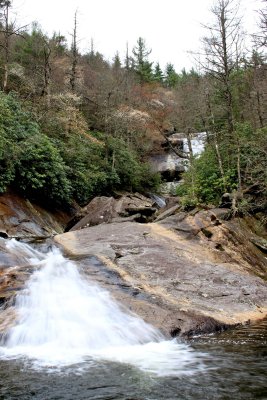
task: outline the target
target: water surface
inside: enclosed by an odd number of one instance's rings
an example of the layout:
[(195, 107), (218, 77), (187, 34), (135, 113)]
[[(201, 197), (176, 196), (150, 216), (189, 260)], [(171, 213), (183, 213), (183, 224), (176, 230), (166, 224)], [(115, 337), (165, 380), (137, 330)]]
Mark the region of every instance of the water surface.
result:
[(16, 302), (18, 317), (17, 323), (2, 343), (0, 349), (0, 399), (72, 399), (162, 400), (221, 399), (245, 400), (250, 399), (267, 399), (266, 369), (267, 365), (267, 320), (255, 325), (233, 329), (219, 335), (210, 335), (194, 338), (188, 343), (177, 340), (167, 341), (159, 332), (136, 316), (129, 314), (113, 301), (107, 292), (89, 282), (83, 280), (73, 262), (66, 260), (58, 250), (52, 250), (44, 254), (25, 245), (13, 242), (9, 244), (15, 252), (19, 252), (35, 270), (25, 288), (18, 296)]

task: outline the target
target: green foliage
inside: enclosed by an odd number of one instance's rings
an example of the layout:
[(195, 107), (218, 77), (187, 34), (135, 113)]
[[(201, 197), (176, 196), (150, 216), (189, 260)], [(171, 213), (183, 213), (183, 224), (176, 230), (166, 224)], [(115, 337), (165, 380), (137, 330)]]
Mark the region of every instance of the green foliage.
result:
[(168, 88), (174, 88), (177, 84), (179, 80), (179, 76), (176, 72), (173, 65), (174, 64), (168, 63), (166, 67), (165, 76), (165, 83)]
[[(81, 204), (86, 204), (92, 197), (109, 192), (118, 188), (123, 189), (143, 190), (158, 185), (158, 177), (150, 173), (148, 166), (140, 161), (135, 151), (128, 146), (124, 140), (114, 138), (105, 134), (97, 133), (97, 138), (86, 132), (86, 124), (74, 107), (65, 107), (65, 114), (61, 107), (49, 116), (47, 123), (42, 122), (42, 126), (47, 134), (42, 133), (38, 124), (32, 120), (32, 116), (28, 112), (24, 111), (15, 95), (0, 93), (0, 192), (4, 192), (9, 186), (31, 199), (45, 203), (65, 204), (74, 199)], [(49, 124), (52, 119), (55, 125)], [(68, 131), (63, 132), (68, 125)]]
[(38, 125), (32, 121), (30, 114), (24, 111), (15, 96), (11, 94), (7, 95), (0, 93), (0, 167), (1, 174), (0, 181), (0, 191), (4, 192), (10, 184), (19, 191), (31, 198), (45, 201), (66, 202), (69, 200), (70, 188), (70, 184), (66, 176), (66, 167), (58, 151), (53, 145), (49, 138), (40, 133)]
[(0, 173), (0, 192), (3, 193), (9, 184), (14, 180), (18, 157), (19, 146), (31, 131), (36, 132), (36, 125), (28, 120), (28, 115), (22, 111), (14, 95), (10, 94), (8, 96), (1, 92), (0, 93)]
[(107, 188), (108, 184), (107, 165), (105, 158), (105, 149), (103, 144), (95, 143), (83, 136), (73, 134), (65, 138), (64, 142), (59, 140), (57, 146), (59, 149), (63, 159), (68, 166), (67, 175), (71, 183), (72, 191), (72, 197), (80, 204), (85, 204), (93, 197), (99, 194), (103, 194)]
[(151, 52), (151, 49), (147, 49), (145, 41), (143, 38), (139, 37), (136, 45), (133, 49), (133, 56), (134, 54), (133, 65), (134, 71), (135, 71), (139, 78), (141, 83), (148, 82), (152, 82), (153, 80), (153, 74), (152, 65), (153, 63), (148, 61), (148, 57)]
[(215, 150), (212, 146), (208, 146), (200, 156), (194, 159), (192, 165), (184, 175), (184, 183), (177, 188), (177, 195), (185, 197), (187, 203), (205, 203), (218, 204), (223, 193), (224, 193), (226, 184), (228, 190), (231, 191), (236, 187), (236, 171), (230, 167), (226, 172), (225, 181), (221, 176), (216, 155)]
[(145, 187), (147, 189), (158, 187), (160, 179), (158, 175), (152, 173), (148, 165), (140, 162), (135, 151), (129, 148), (124, 141), (124, 140), (116, 138), (108, 138), (106, 143), (108, 151), (108, 156), (110, 172), (110, 184), (112, 188), (122, 188), (136, 191), (143, 191)]
[(17, 140), (19, 141), (26, 138), (30, 134), (35, 131), (36, 133), (37, 125), (29, 119), (28, 113), (23, 112), (21, 108), (19, 103), (14, 94), (6, 95), (0, 91), (0, 133), (2, 138), (4, 137), (10, 140)]
[(238, 200), (238, 209), (243, 212), (256, 209), (264, 209), (267, 205), (266, 201), (267, 189), (267, 158), (266, 160), (267, 146), (266, 140), (267, 134), (267, 127), (255, 130), (247, 123), (237, 123), (235, 127), (230, 147), (228, 142), (221, 141), (219, 148), (223, 162), (224, 176), (224, 180), (220, 171), (215, 147), (211, 144), (207, 146), (203, 154), (199, 157), (194, 159), (192, 165), (184, 175), (184, 183), (177, 188), (177, 194), (182, 197), (182, 201), (185, 205), (205, 203), (219, 204), (222, 194), (226, 191), (230, 193), (238, 190), (238, 155), (239, 153), (242, 191), (239, 195)]
[(41, 202), (45, 196), (45, 199), (59, 204), (70, 202), (70, 182), (67, 178), (66, 167), (57, 149), (48, 137), (40, 133), (38, 133), (27, 138), (23, 143), (18, 152), (18, 161), (16, 167), (15, 185), (17, 186), (19, 191), (31, 198), (32, 198)]
[[(248, 193), (250, 197), (244, 198), (240, 195), (239, 206), (247, 210), (251, 207), (264, 206), (267, 192), (266, 137), (266, 59), (254, 51), (250, 60), (241, 59), (232, 65), (231, 56), (228, 71), (222, 63), (212, 65), (213, 70), (205, 69), (202, 75), (193, 69), (177, 74), (172, 63), (168, 63), (164, 75), (158, 62), (154, 65), (149, 59), (151, 51), (143, 38), (139, 37), (130, 58), (127, 50), (125, 69), (117, 52), (111, 64), (91, 46), (89, 54), (77, 54), (77, 91), (69, 92), (67, 88), (71, 64), (65, 37), (54, 34), (51, 38), (35, 23), (30, 31), (23, 32), (23, 36), (10, 33), (8, 61), (2, 56), (1, 64), (8, 63), (8, 81), (7, 90), (15, 89), (23, 100), (23, 106), (14, 94), (7, 95), (0, 92), (0, 193), (10, 186), (33, 199), (62, 204), (75, 200), (84, 205), (93, 197), (120, 189), (144, 191), (157, 186), (160, 178), (151, 173), (149, 167), (143, 162), (152, 148), (156, 149), (165, 131), (171, 131), (174, 126), (177, 131), (190, 133), (207, 130), (208, 144), (202, 156), (190, 160), (191, 164), (184, 176), (184, 182), (177, 190), (186, 209), (202, 203), (218, 204), (223, 193), (236, 191)], [(0, 8), (11, 4), (8, 0), (0, 1)], [(216, 47), (212, 41), (206, 43), (212, 50)], [(35, 118), (25, 110), (27, 106), (33, 111)], [(215, 51), (213, 61), (221, 58)], [(96, 134), (93, 129), (103, 130)]]
[(155, 65), (153, 77), (156, 82), (163, 83), (164, 77), (163, 71), (162, 71), (159, 63), (158, 63)]
[(15, 174), (15, 170), (14, 163), (12, 159), (12, 154), (10, 154), (10, 150), (12, 147), (12, 143), (0, 133), (0, 193), (4, 193), (7, 188), (9, 184), (13, 181)]
[(240, 159), (242, 178), (242, 184), (244, 188), (254, 187), (254, 190), (248, 190), (251, 194), (251, 202), (250, 206), (253, 208), (262, 207), (267, 207), (267, 156), (266, 158), (267, 150), (267, 127), (255, 130), (247, 123), (242, 124), (237, 124), (235, 128), (235, 132), (238, 137), (241, 155), (240, 154)]

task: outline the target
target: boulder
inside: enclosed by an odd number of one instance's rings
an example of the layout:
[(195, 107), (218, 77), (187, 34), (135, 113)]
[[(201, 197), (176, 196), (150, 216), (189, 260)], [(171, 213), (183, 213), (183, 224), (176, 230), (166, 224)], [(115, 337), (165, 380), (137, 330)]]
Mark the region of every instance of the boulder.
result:
[(154, 222), (158, 222), (165, 219), (166, 218), (170, 216), (175, 214), (178, 209), (179, 211), (180, 206), (179, 204), (175, 204), (174, 206), (167, 208), (169, 207), (165, 207), (163, 211), (162, 209), (161, 211), (158, 215)]
[(81, 219), (77, 222), (77, 216), (74, 217), (75, 224), (71, 226), (71, 221), (69, 225), (70, 227), (69, 231), (77, 230), (92, 226), (98, 225), (103, 223), (118, 222), (122, 222), (132, 220), (143, 222), (147, 222), (151, 216), (155, 214), (157, 208), (153, 206), (154, 202), (150, 199), (138, 193), (133, 194), (129, 193), (121, 195), (116, 199), (113, 197), (105, 197), (103, 196), (94, 198), (88, 205), (81, 210), (80, 215)]

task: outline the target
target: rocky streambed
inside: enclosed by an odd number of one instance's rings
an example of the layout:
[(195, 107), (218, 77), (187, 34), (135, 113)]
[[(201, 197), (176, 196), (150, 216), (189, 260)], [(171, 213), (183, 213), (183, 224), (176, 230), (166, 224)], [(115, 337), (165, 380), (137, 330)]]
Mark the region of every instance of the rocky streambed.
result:
[[(0, 241), (0, 298), (2, 306), (0, 310), (0, 330), (3, 334), (16, 319), (13, 311), (14, 297), (31, 274), (31, 269), (25, 262), (23, 254), (19, 257), (9, 252), (5, 245), (8, 236), (27, 238), (53, 236), (52, 242), (61, 247), (68, 257), (76, 260), (83, 274), (108, 289), (118, 301), (169, 336), (181, 335), (186, 336), (222, 330), (230, 326), (263, 319), (267, 313), (266, 254), (266, 232), (259, 219), (253, 217), (227, 220), (228, 209), (194, 210), (188, 213), (181, 211), (175, 200), (159, 212), (150, 200), (142, 196), (129, 194), (116, 198), (97, 198), (72, 218), (64, 214), (52, 214), (22, 200), (2, 197), (0, 203), (1, 221), (0, 232), (7, 234)], [(68, 232), (62, 233), (69, 219)]]

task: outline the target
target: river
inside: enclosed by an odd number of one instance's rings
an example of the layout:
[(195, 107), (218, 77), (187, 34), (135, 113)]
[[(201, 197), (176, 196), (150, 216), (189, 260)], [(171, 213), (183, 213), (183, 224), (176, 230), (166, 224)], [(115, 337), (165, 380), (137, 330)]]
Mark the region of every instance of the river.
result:
[(266, 369), (267, 365), (267, 320), (255, 325), (239, 327), (220, 334), (196, 337), (187, 342), (176, 340), (166, 340), (159, 332), (136, 316), (130, 314), (112, 300), (106, 291), (83, 279), (73, 262), (65, 259), (56, 248), (44, 254), (26, 245), (12, 241), (8, 245), (13, 251), (22, 254), (35, 269), (25, 288), (16, 298), (17, 323), (3, 339), (0, 349), (0, 399), (69, 399), (164, 400), (219, 399), (267, 399)]

